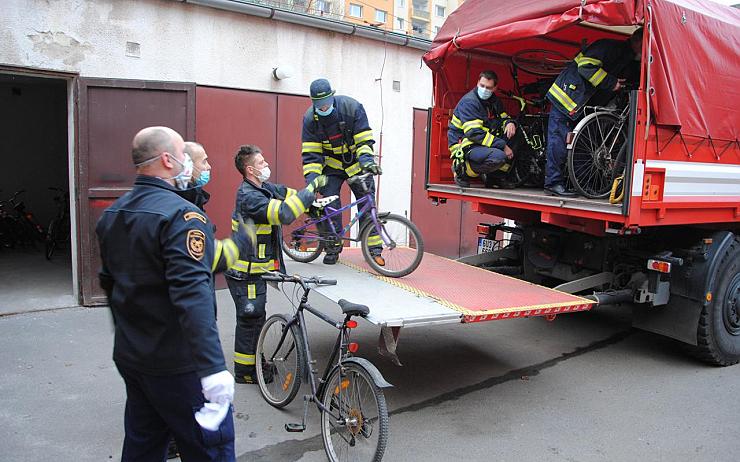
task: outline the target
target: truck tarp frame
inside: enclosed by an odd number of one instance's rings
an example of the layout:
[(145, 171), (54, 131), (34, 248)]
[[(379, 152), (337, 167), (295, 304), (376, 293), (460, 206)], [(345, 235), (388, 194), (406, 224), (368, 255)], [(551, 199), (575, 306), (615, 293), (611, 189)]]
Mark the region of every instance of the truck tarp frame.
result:
[(653, 26), (650, 46), (652, 61), (650, 72), (651, 110), (658, 125), (678, 127), (683, 135), (736, 142), (740, 134), (740, 107), (735, 103), (740, 97), (740, 88), (731, 77), (740, 74), (740, 10), (708, 1), (683, 0), (521, 0), (514, 2), (507, 0), (468, 0), (450, 15), (432, 44), (432, 48), (424, 57), (426, 64), (437, 74), (444, 66), (445, 60), (459, 51), (495, 51), (498, 44), (522, 40), (522, 48), (538, 48), (527, 45), (527, 41), (556, 32), (567, 35), (575, 43), (580, 42), (578, 27), (567, 33), (563, 30), (582, 21), (603, 26), (633, 26), (644, 23), (647, 7), (651, 9)]

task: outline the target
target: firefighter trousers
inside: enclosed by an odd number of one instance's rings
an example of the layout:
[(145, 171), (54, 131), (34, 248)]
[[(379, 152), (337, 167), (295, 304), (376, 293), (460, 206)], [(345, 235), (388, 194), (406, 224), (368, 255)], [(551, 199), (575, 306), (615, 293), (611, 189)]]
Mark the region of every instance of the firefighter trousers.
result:
[(266, 283), (257, 276), (242, 280), (226, 277), (227, 284), (235, 304), (236, 310), (236, 320), (234, 350), (234, 375), (238, 378), (251, 377), (246, 381), (253, 381), (255, 377), (255, 351), (260, 332), (265, 322), (266, 316)]

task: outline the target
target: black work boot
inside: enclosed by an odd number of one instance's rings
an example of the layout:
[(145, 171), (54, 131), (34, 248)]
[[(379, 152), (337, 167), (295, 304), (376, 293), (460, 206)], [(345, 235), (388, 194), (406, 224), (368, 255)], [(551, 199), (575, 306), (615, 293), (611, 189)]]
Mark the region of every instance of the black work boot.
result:
[(327, 265), (333, 265), (338, 261), (339, 255), (338, 253), (326, 253), (323, 259), (323, 263)]
[(454, 180), (456, 185), (462, 188), (466, 188), (470, 187), (470, 180), (465, 171), (465, 163), (461, 162), (457, 164), (453, 164), (452, 171), (454, 176)]
[(547, 195), (563, 197), (576, 197), (577, 193), (568, 190), (561, 184), (557, 184), (551, 187), (545, 186), (544, 191)]

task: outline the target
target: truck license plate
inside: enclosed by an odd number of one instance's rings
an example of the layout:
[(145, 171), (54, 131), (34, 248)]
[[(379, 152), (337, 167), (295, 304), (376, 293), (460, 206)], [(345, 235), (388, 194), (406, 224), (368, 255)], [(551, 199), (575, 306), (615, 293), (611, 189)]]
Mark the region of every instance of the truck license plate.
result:
[(497, 245), (495, 240), (482, 237), (478, 237), (478, 254), (480, 254), (493, 251)]

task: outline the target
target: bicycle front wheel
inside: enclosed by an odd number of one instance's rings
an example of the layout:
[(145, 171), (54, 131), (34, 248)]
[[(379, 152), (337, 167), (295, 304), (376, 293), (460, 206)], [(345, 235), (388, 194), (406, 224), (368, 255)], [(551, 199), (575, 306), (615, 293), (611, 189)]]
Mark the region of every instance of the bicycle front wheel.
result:
[(283, 237), (281, 243), (282, 248), (285, 254), (295, 261), (307, 263), (317, 259), (325, 247), (319, 231), (315, 222), (309, 219), (300, 222), (297, 220), (291, 224), (282, 226), (282, 233)]
[(619, 159), (620, 150), (626, 142), (627, 137), (619, 118), (611, 114), (598, 114), (583, 125), (574, 138), (572, 147), (568, 155), (568, 163), (569, 175), (572, 183), (579, 193), (588, 198), (600, 199), (608, 197), (611, 190), (614, 178), (622, 174), (624, 167), (624, 159)]
[(45, 256), (47, 260), (51, 260), (52, 257), (56, 248), (58, 236), (57, 227), (57, 220), (53, 219), (50, 223), (45, 237)]
[(383, 391), (376, 386), (367, 370), (357, 363), (345, 363), (341, 367), (335, 368), (329, 377), (325, 387), (322, 402), (326, 410), (321, 412), (321, 429), (325, 450), (329, 460), (333, 462), (352, 461), (367, 461), (378, 462), (382, 459), (387, 443), (389, 428), (389, 421), (387, 407)]
[(371, 221), (361, 231), (360, 240), (364, 258), (371, 268), (379, 274), (390, 277), (400, 277), (410, 274), (418, 267), (423, 257), (424, 246), (422, 235), (416, 226), (409, 220), (402, 216), (391, 214), (379, 214), (377, 229)]
[(276, 314), (269, 317), (262, 328), (259, 336), (256, 351), (257, 365), (256, 369), (258, 385), (263, 398), (271, 405), (278, 408), (284, 407), (294, 399), (300, 387), (305, 361), (305, 357), (297, 326), (288, 327), (288, 318), (281, 314)]

